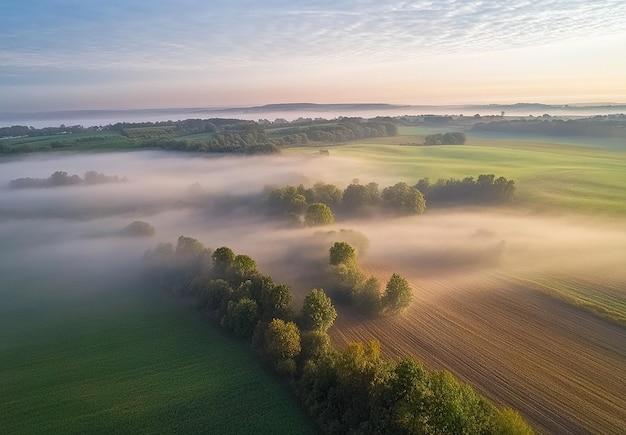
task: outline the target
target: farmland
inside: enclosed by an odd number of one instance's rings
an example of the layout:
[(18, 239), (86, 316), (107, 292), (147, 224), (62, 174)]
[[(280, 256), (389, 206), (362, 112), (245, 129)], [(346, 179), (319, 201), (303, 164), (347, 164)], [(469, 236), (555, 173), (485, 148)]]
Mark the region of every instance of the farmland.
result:
[[(386, 356), (415, 355), (431, 368), (447, 368), (498, 404), (515, 408), (540, 432), (579, 432), (621, 433), (625, 419), (626, 276), (624, 270), (626, 198), (626, 154), (610, 139), (596, 139), (587, 147), (583, 139), (468, 134), (467, 145), (415, 146), (436, 129), (401, 127), (398, 136), (365, 139), (328, 146), (330, 156), (320, 156), (320, 145), (284, 148), (280, 156), (215, 159), (188, 153), (142, 152), (99, 154), (43, 154), (35, 158), (8, 157), (2, 164), (2, 223), (3, 251), (2, 330), (0, 385), (6, 393), (0, 407), (0, 419), (9, 432), (79, 432), (182, 428), (190, 432), (211, 425), (225, 432), (235, 422), (258, 432), (281, 426), (288, 433), (310, 427), (309, 421), (248, 350), (220, 333), (189, 308), (160, 293), (149, 291), (128, 270), (154, 242), (121, 239), (117, 234), (132, 219), (145, 219), (156, 227), (158, 241), (170, 241), (182, 233), (196, 237), (214, 248), (224, 244), (258, 259), (261, 270), (292, 286), (298, 304), (311, 288), (324, 285), (323, 263), (329, 249), (311, 229), (283, 228), (254, 211), (264, 184), (329, 182), (344, 186), (356, 177), (363, 183), (374, 181), (384, 187), (402, 180), (412, 185), (422, 178), (462, 178), (491, 172), (515, 180), (516, 200), (504, 206), (433, 207), (420, 217), (344, 220), (334, 227), (356, 230), (367, 242), (358, 259), (365, 271), (385, 283), (393, 272), (409, 279), (415, 299), (404, 317), (367, 319), (343, 306), (330, 333), (337, 346), (355, 340), (379, 339)], [(128, 183), (104, 185), (15, 190), (6, 188), (10, 179), (24, 176), (43, 177), (68, 168), (80, 174), (92, 169), (129, 178)], [(195, 182), (210, 193), (211, 207), (197, 209), (183, 199), (187, 188)], [(140, 127), (129, 136), (143, 137), (164, 133)], [(96, 276), (66, 272), (84, 267)], [(211, 138), (211, 133), (199, 133), (198, 139)], [(266, 404), (268, 394), (279, 401)], [(248, 412), (258, 408), (258, 418)]]
[[(330, 148), (330, 155), (362, 159), (365, 169), (375, 160), (377, 169), (359, 175), (363, 181), (401, 179), (413, 182), (421, 178), (463, 177), (491, 171), (516, 179), (517, 201), (511, 208), (499, 212), (475, 209), (430, 211), (430, 216), (407, 221), (387, 222), (385, 226), (404, 228), (393, 232), (357, 223), (351, 227), (370, 237), (370, 246), (363, 259), (372, 274), (384, 282), (393, 271), (408, 277), (414, 289), (414, 305), (402, 319), (366, 320), (346, 309), (341, 311), (332, 338), (341, 343), (378, 337), (388, 355), (416, 355), (433, 367), (448, 368), (496, 401), (518, 409), (539, 431), (552, 433), (588, 431), (619, 434), (626, 419), (626, 362), (626, 279), (623, 260), (626, 205), (626, 159), (623, 150), (617, 152), (614, 141), (595, 141), (587, 148), (580, 139), (476, 137), (469, 135), (467, 146), (417, 147), (405, 144), (419, 141), (411, 136), (389, 138), (384, 144), (367, 141)], [(463, 252), (470, 239), (461, 238), (454, 244), (439, 232), (445, 227), (450, 235), (470, 236), (473, 228), (485, 228), (507, 241), (506, 261), (483, 265), (475, 261), (477, 253)], [(616, 228), (604, 236), (617, 242), (613, 248), (600, 241), (592, 248), (588, 231)], [(530, 257), (516, 256), (515, 232), (530, 245), (537, 244)], [(508, 217), (510, 234), (498, 225), (498, 213)], [(389, 240), (396, 240), (397, 247), (390, 253)], [(424, 240), (440, 240), (435, 248)]]
[(250, 351), (214, 328), (187, 306), (178, 303), (169, 295), (144, 289), (141, 281), (124, 273), (115, 280), (101, 276), (96, 280), (74, 276), (60, 277), (53, 272), (40, 269), (37, 278), (16, 275), (3, 270), (5, 279), (0, 298), (0, 327), (3, 333), (0, 343), (0, 433), (195, 433), (209, 431), (223, 433), (260, 432), (285, 433), (315, 433), (305, 413), (295, 405), (289, 393), (256, 360)]

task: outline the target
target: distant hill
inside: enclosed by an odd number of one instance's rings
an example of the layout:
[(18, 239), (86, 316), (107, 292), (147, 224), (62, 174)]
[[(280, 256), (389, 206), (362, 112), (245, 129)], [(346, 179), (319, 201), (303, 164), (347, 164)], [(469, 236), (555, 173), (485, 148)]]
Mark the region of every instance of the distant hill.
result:
[(279, 104), (270, 104), (245, 108), (235, 109), (232, 110), (245, 110), (249, 112), (257, 111), (261, 112), (266, 111), (301, 111), (305, 110), (314, 111), (330, 111), (373, 110), (386, 110), (406, 108), (410, 108), (410, 105), (396, 105), (380, 103), (354, 103), (328, 104), (306, 103), (283, 103)]

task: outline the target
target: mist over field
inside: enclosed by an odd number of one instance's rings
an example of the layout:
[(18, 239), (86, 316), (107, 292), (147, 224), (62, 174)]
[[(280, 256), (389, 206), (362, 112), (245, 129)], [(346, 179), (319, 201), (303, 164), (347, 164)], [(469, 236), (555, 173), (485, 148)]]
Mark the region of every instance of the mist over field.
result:
[[(406, 218), (366, 219), (340, 222), (320, 229), (288, 227), (283, 221), (268, 216), (263, 206), (263, 188), (267, 185), (303, 184), (310, 186), (319, 181), (336, 184), (341, 190), (356, 177), (363, 182), (376, 181), (383, 187), (401, 181), (413, 184), (418, 180), (396, 180), (376, 175), (376, 167), (364, 161), (333, 157), (193, 157), (157, 152), (138, 152), (94, 155), (45, 155), (7, 161), (0, 164), (0, 232), (5, 279), (16, 273), (75, 272), (108, 276), (136, 267), (144, 252), (162, 242), (174, 243), (179, 235), (194, 237), (212, 249), (225, 245), (256, 260), (261, 270), (293, 286), (296, 293), (307, 292), (310, 285), (320, 285), (329, 247), (337, 240), (344, 240), (356, 247), (362, 264), (432, 276), (502, 268), (524, 272), (556, 272), (597, 275), (620, 281), (626, 280), (622, 254), (626, 251), (626, 229), (623, 222), (574, 216), (550, 216), (527, 213), (521, 210), (487, 207), (467, 209), (429, 209), (425, 215)], [(8, 182), (21, 177), (46, 178), (57, 170), (81, 176), (88, 170), (127, 178), (128, 182), (27, 189), (11, 189)], [(130, 237), (121, 231), (135, 220), (147, 221), (157, 231), (153, 237)]]

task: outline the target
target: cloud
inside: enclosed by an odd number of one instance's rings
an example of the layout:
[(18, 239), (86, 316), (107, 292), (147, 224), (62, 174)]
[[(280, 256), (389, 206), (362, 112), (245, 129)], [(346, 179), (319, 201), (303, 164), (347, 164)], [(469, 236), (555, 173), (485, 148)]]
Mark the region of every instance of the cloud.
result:
[(384, 61), (400, 57), (411, 58), (450, 53), (480, 52), (552, 43), (578, 38), (622, 32), (626, 16), (626, 5), (621, 1), (538, 1), (514, 0), (507, 2), (449, 0), (445, 1), (381, 2), (367, 0), (354, 2), (290, 2), (278, 1), (256, 2), (150, 2), (110, 2), (94, 4), (85, 2), (41, 2), (39, 8), (13, 6), (0, 19), (5, 34), (0, 45), (0, 64), (5, 67), (84, 69), (211, 69), (213, 65), (226, 62), (232, 65), (262, 63), (266, 61), (320, 59)]

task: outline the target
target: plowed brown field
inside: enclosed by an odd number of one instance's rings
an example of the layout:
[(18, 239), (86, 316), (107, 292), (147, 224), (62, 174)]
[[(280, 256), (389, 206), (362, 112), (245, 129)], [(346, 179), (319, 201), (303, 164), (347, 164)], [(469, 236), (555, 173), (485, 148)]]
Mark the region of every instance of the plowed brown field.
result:
[[(606, 321), (592, 314), (524, 286), (524, 282), (502, 272), (460, 273), (451, 276), (425, 277), (412, 269), (401, 270), (393, 269), (407, 278), (414, 289), (414, 301), (408, 312), (396, 318), (365, 319), (349, 309), (342, 309), (330, 334), (335, 342), (379, 340), (385, 353), (393, 356), (414, 355), (432, 368), (448, 369), (496, 402), (516, 409), (541, 433), (607, 433), (622, 434), (626, 432), (626, 328)], [(393, 271), (387, 268), (363, 265), (366, 272), (377, 276), (381, 282), (386, 282)]]

